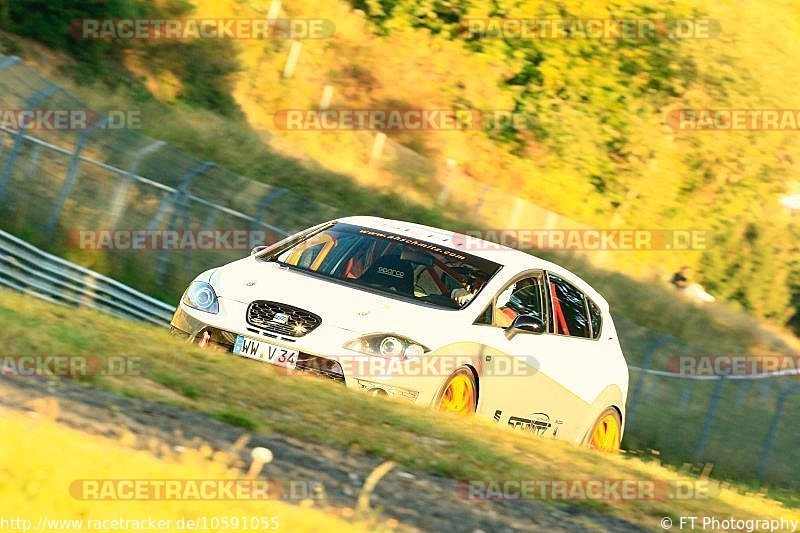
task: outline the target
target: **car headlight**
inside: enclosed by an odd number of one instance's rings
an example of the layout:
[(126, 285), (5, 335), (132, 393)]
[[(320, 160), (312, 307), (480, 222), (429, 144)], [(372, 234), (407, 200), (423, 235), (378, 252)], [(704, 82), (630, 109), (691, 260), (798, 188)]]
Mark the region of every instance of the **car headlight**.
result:
[(205, 282), (193, 282), (186, 291), (182, 300), (186, 305), (204, 312), (215, 314), (219, 313), (219, 305), (217, 297), (212, 286)]
[(355, 339), (345, 344), (344, 348), (369, 355), (377, 355), (387, 357), (398, 357), (403, 358), (423, 355), (430, 350), (420, 344), (402, 336), (386, 334), (371, 334)]

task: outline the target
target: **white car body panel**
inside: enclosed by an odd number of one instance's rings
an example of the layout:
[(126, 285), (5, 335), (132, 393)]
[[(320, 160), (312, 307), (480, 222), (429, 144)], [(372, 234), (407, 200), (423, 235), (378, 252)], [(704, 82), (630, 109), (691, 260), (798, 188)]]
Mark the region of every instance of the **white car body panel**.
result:
[[(347, 217), (337, 221), (404, 236), (488, 259), (503, 266), (466, 307), (460, 310), (443, 309), (394, 298), (259, 260), (257, 254), (205, 272), (194, 280), (209, 282), (218, 297), (219, 311), (216, 315), (200, 311), (180, 302), (171, 325), (194, 339), (205, 328), (214, 328), (236, 335), (242, 335), (328, 359), (348, 362), (348, 358), (377, 358), (343, 348), (344, 344), (363, 335), (378, 333), (400, 335), (431, 349), (429, 353), (419, 357), (449, 361), (456, 355), (476, 373), (479, 392), (477, 414), (514, 427), (521, 420), (540, 420), (534, 433), (581, 443), (601, 411), (613, 406), (624, 420), (628, 372), (606, 300), (581, 279), (560, 266), (522, 252), (486, 242), (485, 249), (465, 248), (465, 237), (436, 228), (372, 217)], [(603, 327), (597, 340), (552, 334), (519, 334), (508, 340), (502, 327), (475, 324), (476, 319), (507, 284), (526, 271), (545, 271), (555, 274), (579, 289), (601, 309)], [(267, 338), (254, 332), (246, 320), (247, 307), (254, 299), (281, 302), (316, 314), (323, 319), (318, 327), (300, 338)], [(432, 406), (448, 375), (420, 375), (406, 369), (420, 361), (393, 362), (396, 372), (360, 378), (389, 387), (416, 391), (416, 404)], [(514, 363), (528, 370), (518, 375), (496, 375), (498, 365)], [(344, 380), (348, 388), (362, 389), (356, 378), (345, 371)]]

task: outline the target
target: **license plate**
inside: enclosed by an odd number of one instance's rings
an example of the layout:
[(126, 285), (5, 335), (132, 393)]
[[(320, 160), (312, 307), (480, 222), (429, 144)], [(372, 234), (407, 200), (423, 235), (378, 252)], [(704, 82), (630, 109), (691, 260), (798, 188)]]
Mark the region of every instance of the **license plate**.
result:
[(298, 351), (271, 344), (267, 342), (253, 339), (239, 334), (233, 349), (233, 353), (244, 357), (291, 369), (294, 369), (297, 363)]

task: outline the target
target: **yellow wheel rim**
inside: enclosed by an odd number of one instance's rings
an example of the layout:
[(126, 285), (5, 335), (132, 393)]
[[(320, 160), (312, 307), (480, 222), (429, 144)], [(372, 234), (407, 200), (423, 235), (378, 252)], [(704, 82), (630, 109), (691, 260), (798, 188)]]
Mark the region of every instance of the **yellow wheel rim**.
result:
[(592, 447), (607, 452), (615, 452), (620, 450), (620, 426), (617, 418), (613, 414), (609, 414), (600, 418), (593, 431), (590, 443)]
[(466, 415), (474, 413), (476, 404), (476, 396), (474, 386), (472, 380), (467, 376), (461, 373), (452, 377), (448, 383), (440, 400), (440, 410), (461, 415)]

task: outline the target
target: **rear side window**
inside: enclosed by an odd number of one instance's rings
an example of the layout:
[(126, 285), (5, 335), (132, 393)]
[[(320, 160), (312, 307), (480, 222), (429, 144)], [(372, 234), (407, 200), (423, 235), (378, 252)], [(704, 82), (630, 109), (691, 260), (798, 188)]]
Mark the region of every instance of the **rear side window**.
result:
[(589, 320), (586, 303), (586, 297), (582, 292), (567, 282), (556, 276), (548, 275), (549, 285), (553, 311), (554, 333), (562, 335), (587, 338), (591, 338)]
[(592, 335), (594, 339), (599, 339), (602, 327), (602, 317), (601, 312), (599, 308), (592, 300), (587, 298), (589, 310), (592, 331)]

